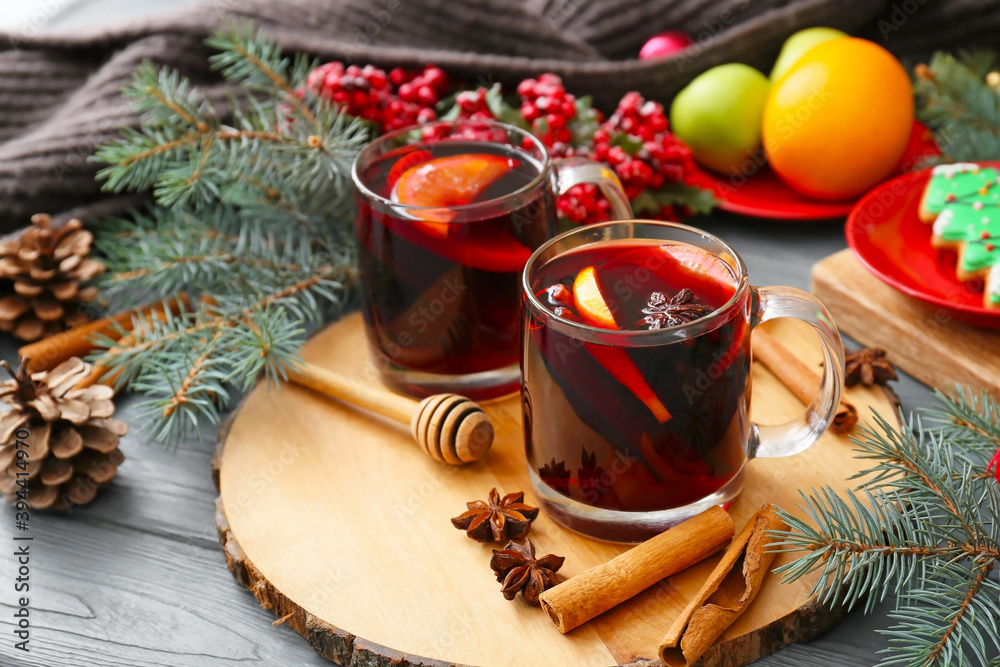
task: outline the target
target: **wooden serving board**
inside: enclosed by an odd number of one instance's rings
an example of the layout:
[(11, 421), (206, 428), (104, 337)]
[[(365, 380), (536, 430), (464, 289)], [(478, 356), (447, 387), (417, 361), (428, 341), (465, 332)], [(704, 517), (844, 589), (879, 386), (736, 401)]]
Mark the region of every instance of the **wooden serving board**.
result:
[[(436, 463), (418, 449), (405, 429), (291, 385), (277, 391), (258, 385), (222, 430), (214, 467), (218, 487), (217, 524), (230, 569), (259, 602), (300, 633), (322, 655), (343, 665), (597, 666), (656, 663), (657, 645), (672, 621), (714, 566), (717, 556), (672, 577), (563, 637), (543, 612), (519, 599), (504, 601), (489, 566), (492, 546), (476, 543), (451, 526), (449, 519), (464, 511), (466, 501), (485, 497), (493, 486), (504, 492), (525, 490), (527, 503), (535, 504), (524, 461), (519, 398), (511, 397), (485, 405), (498, 431), (488, 458), (460, 469)], [(831, 628), (844, 611), (826, 608), (810, 598), (811, 577), (786, 586), (773, 576), (745, 615), (734, 624), (704, 658), (704, 665), (743, 666), (792, 642), (807, 640)], [(766, 501), (790, 510), (797, 507), (798, 491), (829, 484), (838, 491), (852, 484), (846, 479), (862, 467), (846, 437), (828, 434), (812, 449), (793, 458), (756, 460), (749, 463), (745, 489), (731, 510), (738, 529)], [(317, 335), (304, 347), (306, 360), (373, 383), (377, 375), (368, 358), (360, 317), (354, 314)], [(567, 557), (561, 575), (570, 576), (605, 561), (629, 547), (586, 539), (561, 527), (542, 512), (530, 533), (539, 549)], [(775, 424), (800, 414), (804, 408), (768, 371), (754, 364), (753, 419)], [(772, 331), (808, 363), (819, 367), (820, 355), (813, 333), (791, 321), (778, 321)], [(849, 390), (863, 422), (871, 423), (873, 409), (887, 416), (896, 413), (890, 397), (878, 388)], [(790, 556), (780, 555), (775, 565), (788, 562)]]
[(1000, 331), (973, 326), (956, 321), (944, 309), (932, 309), (884, 284), (861, 265), (851, 250), (847, 249), (825, 258), (814, 266), (812, 274), (812, 290), (827, 306), (841, 331), (868, 347), (881, 347), (887, 350), (896, 366), (928, 385), (948, 392), (958, 383), (988, 389), (995, 398), (1000, 399)]

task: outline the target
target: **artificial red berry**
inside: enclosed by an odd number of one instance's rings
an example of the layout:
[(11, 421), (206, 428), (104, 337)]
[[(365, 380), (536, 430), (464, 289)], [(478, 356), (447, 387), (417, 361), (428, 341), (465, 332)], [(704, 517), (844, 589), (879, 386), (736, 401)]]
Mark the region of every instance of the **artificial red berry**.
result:
[[(307, 78), (306, 86), (319, 96), (345, 108), (348, 114), (376, 123), (383, 132), (436, 119), (434, 108), (448, 88), (447, 75), (440, 69), (430, 64), (421, 71), (414, 72), (396, 68), (388, 73), (371, 65), (360, 67), (356, 65), (346, 66), (338, 62), (330, 62), (315, 68)], [(296, 91), (300, 96), (306, 91)]]
[(429, 64), (425, 69), (424, 74), (424, 81), (426, 85), (430, 87), (435, 91), (439, 93), (446, 91), (448, 86), (447, 77), (442, 69)]
[(521, 100), (520, 110), (523, 117), (530, 125), (532, 131), (549, 149), (550, 153), (557, 156), (566, 155), (573, 143), (573, 134), (568, 128), (577, 115), (576, 98), (567, 92), (561, 80), (557, 75), (546, 73), (541, 75), (536, 79), (526, 79), (518, 85), (517, 92)]

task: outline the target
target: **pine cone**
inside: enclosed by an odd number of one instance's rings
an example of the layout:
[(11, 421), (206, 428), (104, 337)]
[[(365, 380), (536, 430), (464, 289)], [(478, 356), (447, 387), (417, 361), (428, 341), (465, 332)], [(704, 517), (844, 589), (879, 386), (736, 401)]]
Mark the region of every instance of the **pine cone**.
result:
[(81, 220), (73, 219), (57, 229), (51, 228), (51, 217), (46, 214), (35, 214), (31, 220), (33, 224), (18, 237), (0, 243), (0, 278), (12, 281), (0, 290), (0, 322), (0, 331), (11, 332), (22, 340), (33, 341), (84, 323), (91, 319), (88, 309), (81, 306), (97, 297), (97, 289), (93, 286), (81, 288), (81, 283), (88, 281), (104, 271), (103, 263), (88, 257), (94, 235), (83, 229)]
[[(28, 358), (23, 359), (16, 375), (4, 360), (0, 364), (13, 378), (0, 384), (0, 401), (10, 405), (10, 410), (0, 416), (0, 490), (7, 502), (15, 502), (24, 488), (17, 480), (27, 480), (27, 503), (34, 508), (66, 509), (70, 504), (83, 505), (93, 500), (98, 490), (108, 485), (124, 458), (117, 446), (128, 428), (125, 423), (111, 418), (115, 410), (112, 388), (99, 384), (80, 389), (72, 388), (90, 372), (90, 365), (75, 356), (47, 372), (27, 373)], [(26, 458), (18, 458), (18, 441), (26, 444), (19, 449), (27, 452)]]

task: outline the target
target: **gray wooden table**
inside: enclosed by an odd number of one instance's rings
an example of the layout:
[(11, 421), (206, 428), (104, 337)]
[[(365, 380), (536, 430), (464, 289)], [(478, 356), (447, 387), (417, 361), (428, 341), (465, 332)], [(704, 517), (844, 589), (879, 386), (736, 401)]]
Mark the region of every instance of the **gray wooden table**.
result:
[[(199, 667), (243, 664), (281, 666), (330, 664), (315, 654), (301, 637), (286, 627), (272, 628), (273, 614), (264, 610), (230, 575), (216, 537), (213, 515), (216, 494), (209, 474), (216, 429), (205, 427), (200, 437), (170, 452), (130, 434), (121, 445), (127, 457), (114, 484), (91, 505), (67, 515), (32, 514), (28, 534), (14, 530), (14, 512), (0, 510), (0, 665), (49, 667), (142, 666)], [(696, 223), (730, 242), (744, 255), (754, 284), (783, 284), (808, 288), (810, 268), (816, 261), (844, 247), (842, 223), (779, 223), (719, 214)], [(794, 645), (756, 664), (774, 667), (861, 667), (875, 664), (886, 640), (876, 630), (889, 626), (885, 605), (870, 616), (852, 612), (835, 630), (808, 644)], [(16, 591), (15, 535), (30, 534), (30, 653), (14, 650)], [(56, 14), (51, 22), (66, 25), (93, 21), (96, 11), (112, 13), (116, 0), (75, 3), (65, 15)], [(897, 387), (906, 411), (930, 404), (929, 389), (905, 376)], [(127, 396), (118, 400), (118, 417), (133, 422), (137, 397)], [(6, 339), (0, 347), (2, 357), (14, 362), (15, 346)], [(143, 8), (165, 6), (163, 0), (119, 4)]]

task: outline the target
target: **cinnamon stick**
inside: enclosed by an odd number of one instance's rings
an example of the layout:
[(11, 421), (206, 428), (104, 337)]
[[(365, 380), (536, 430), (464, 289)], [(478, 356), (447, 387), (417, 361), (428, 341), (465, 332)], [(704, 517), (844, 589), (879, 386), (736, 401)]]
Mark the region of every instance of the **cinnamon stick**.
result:
[(105, 336), (114, 340), (120, 340), (124, 332), (130, 330), (135, 317), (151, 317), (164, 318), (167, 310), (176, 315), (183, 308), (190, 308), (190, 302), (186, 294), (182, 293), (176, 297), (137, 309), (123, 312), (88, 323), (21, 347), (18, 352), (20, 358), (29, 357), (29, 370), (33, 372), (49, 370), (71, 357), (85, 357), (95, 351), (94, 338), (101, 336)]
[(765, 533), (770, 530), (786, 530), (787, 526), (780, 518), (772, 505), (766, 505), (749, 520), (739, 535), (730, 545), (719, 564), (705, 582), (699, 592), (669, 629), (659, 649), (660, 658), (666, 667), (686, 667), (694, 664), (736, 619), (748, 608), (759, 591), (776, 554), (765, 550), (771, 540)]
[(731, 538), (735, 531), (733, 522), (726, 511), (719, 506), (714, 506), (617, 556), (544, 592), (540, 597), (540, 604), (560, 632), (564, 634), (639, 593), (664, 578), (680, 571), (719, 551)]
[[(821, 382), (820, 376), (775, 338), (759, 327), (753, 332), (752, 339), (753, 357), (766, 367), (806, 406), (810, 405), (815, 398)], [(831, 430), (840, 434), (848, 432), (858, 423), (858, 410), (842, 397), (831, 425)]]

